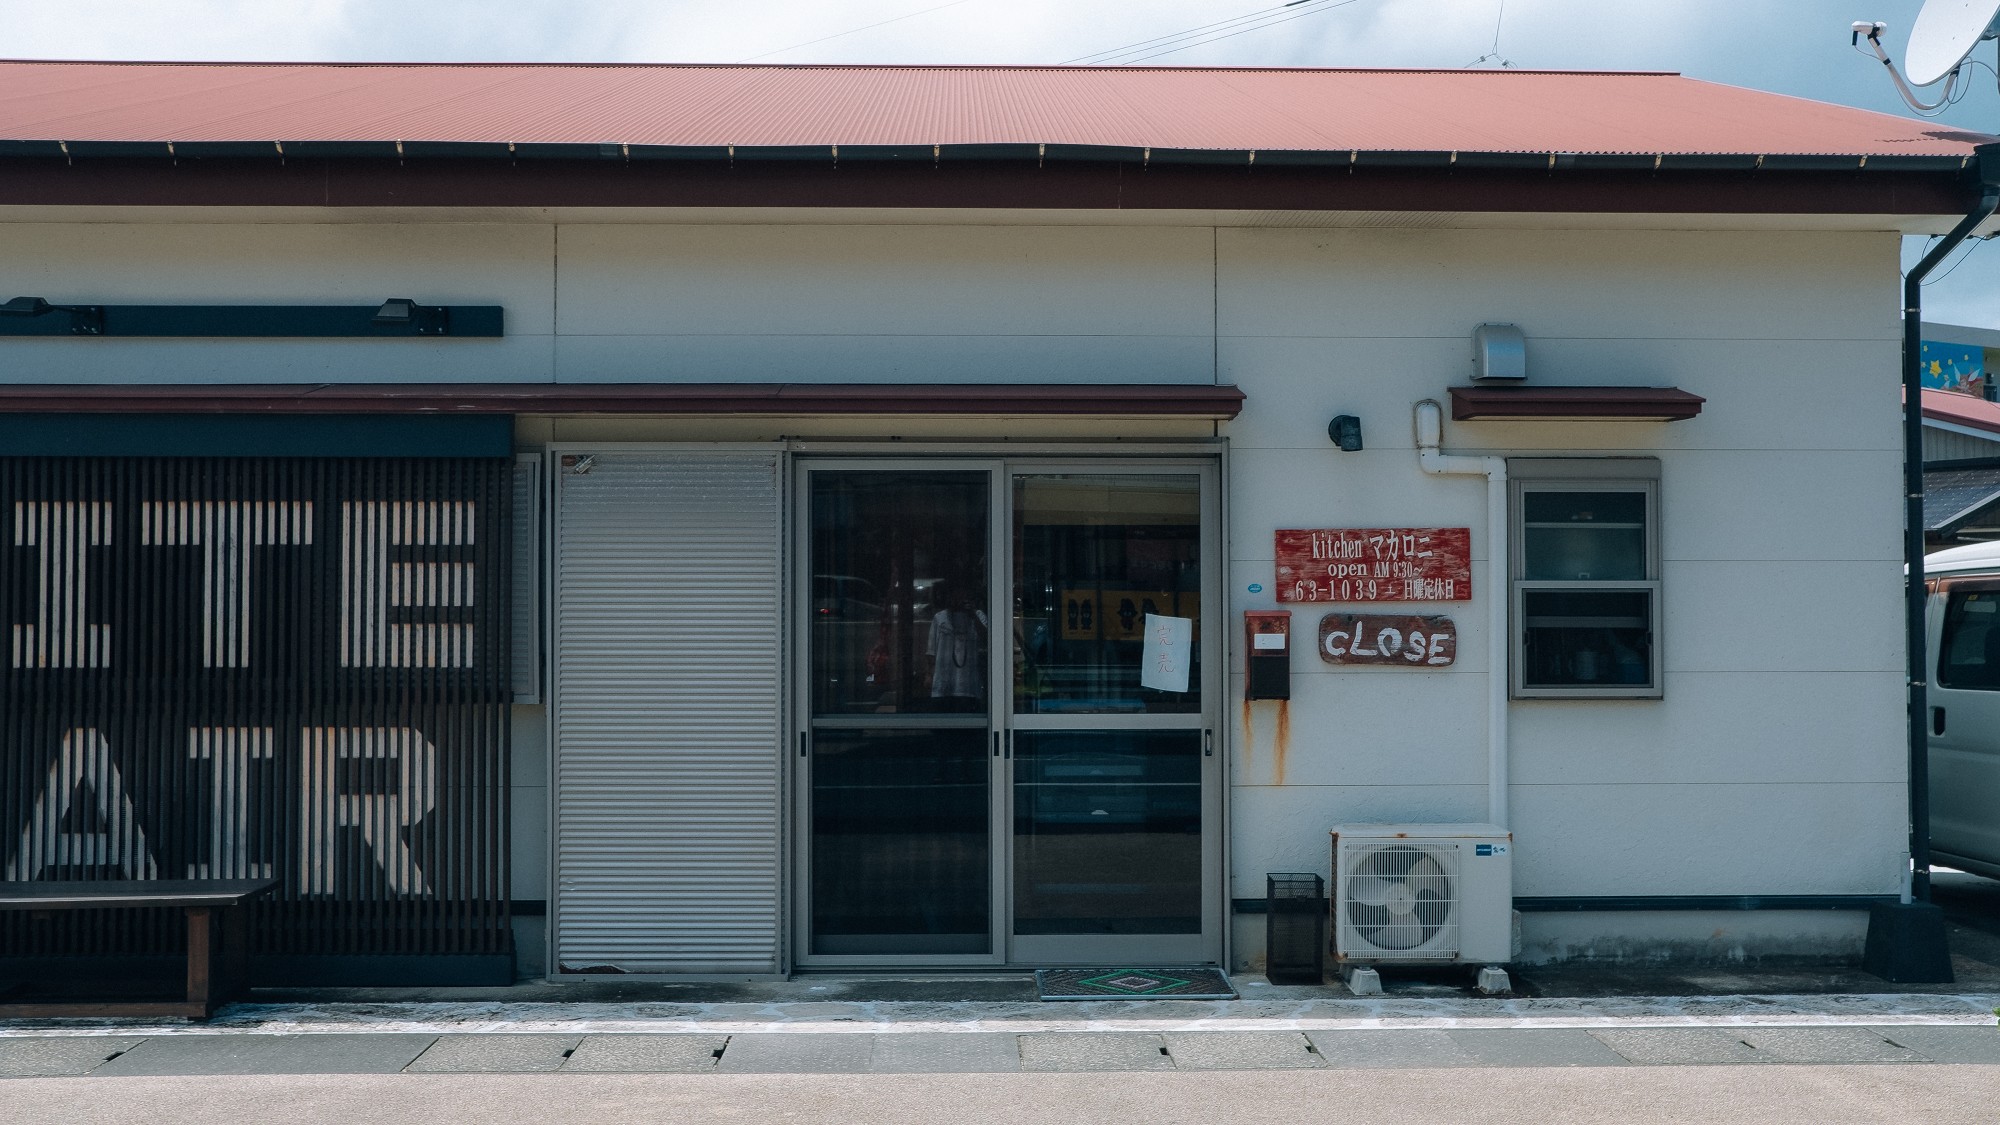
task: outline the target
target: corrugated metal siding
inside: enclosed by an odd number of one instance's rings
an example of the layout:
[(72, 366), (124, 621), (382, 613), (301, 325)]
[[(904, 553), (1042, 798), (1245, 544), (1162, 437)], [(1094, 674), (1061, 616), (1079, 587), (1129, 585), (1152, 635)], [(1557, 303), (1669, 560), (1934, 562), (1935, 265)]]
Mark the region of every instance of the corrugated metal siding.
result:
[(556, 478), (557, 547), (554, 566), (555, 843), (553, 964), (558, 972), (614, 971), (675, 974), (776, 973), (781, 957), (781, 606), (780, 515), (776, 455), (606, 453), (582, 475), (561, 467)]
[(1989, 439), (1970, 436), (1927, 426), (1924, 430), (1924, 458), (1926, 462), (1934, 461), (2000, 457), (2000, 433)]

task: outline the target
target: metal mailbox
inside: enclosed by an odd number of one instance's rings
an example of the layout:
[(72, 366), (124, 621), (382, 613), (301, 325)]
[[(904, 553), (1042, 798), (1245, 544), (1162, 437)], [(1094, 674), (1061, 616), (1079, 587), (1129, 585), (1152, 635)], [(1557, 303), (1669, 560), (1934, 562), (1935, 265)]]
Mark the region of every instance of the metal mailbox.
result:
[(1288, 700), (1291, 696), (1290, 680), (1291, 664), (1290, 611), (1246, 611), (1245, 617), (1246, 686), (1245, 697), (1249, 700)]

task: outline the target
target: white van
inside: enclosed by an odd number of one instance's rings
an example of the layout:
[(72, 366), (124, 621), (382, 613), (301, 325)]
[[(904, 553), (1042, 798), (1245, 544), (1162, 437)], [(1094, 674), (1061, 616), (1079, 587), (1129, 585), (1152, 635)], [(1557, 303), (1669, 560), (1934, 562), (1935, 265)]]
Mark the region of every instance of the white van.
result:
[(1938, 864), (2000, 879), (2000, 541), (1948, 549), (1926, 556), (1927, 599), (1929, 760), (1933, 860)]

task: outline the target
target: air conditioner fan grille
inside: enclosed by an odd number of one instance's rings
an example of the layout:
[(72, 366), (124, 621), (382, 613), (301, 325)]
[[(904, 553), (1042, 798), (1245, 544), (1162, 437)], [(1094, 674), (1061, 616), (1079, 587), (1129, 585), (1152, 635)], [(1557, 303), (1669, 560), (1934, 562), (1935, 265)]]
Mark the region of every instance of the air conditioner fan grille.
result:
[(1343, 931), (1357, 940), (1344, 943), (1343, 953), (1397, 953), (1412, 959), (1449, 959), (1457, 954), (1457, 919), (1459, 900), (1457, 849), (1449, 846), (1392, 844), (1360, 847), (1348, 853), (1337, 890)]

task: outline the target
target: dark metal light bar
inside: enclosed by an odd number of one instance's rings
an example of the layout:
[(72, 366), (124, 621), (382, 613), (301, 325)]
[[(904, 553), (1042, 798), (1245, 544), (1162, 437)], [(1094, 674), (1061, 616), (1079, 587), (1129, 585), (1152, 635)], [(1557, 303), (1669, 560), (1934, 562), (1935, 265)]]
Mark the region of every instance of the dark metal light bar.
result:
[(389, 338), (412, 337), (496, 338), (504, 336), (504, 309), (500, 306), (425, 306), (404, 297), (369, 306), (153, 305), (55, 305), (39, 297), (18, 297), (0, 304), (0, 337), (101, 336), (109, 337), (314, 338)]

